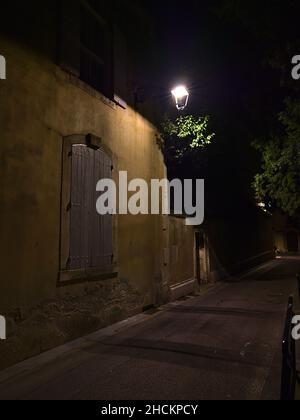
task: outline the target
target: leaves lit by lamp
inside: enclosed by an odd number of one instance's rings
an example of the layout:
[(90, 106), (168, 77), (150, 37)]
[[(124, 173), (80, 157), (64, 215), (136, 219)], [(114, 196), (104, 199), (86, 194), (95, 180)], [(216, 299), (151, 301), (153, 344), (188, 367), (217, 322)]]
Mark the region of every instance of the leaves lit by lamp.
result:
[(179, 86), (174, 89), (171, 92), (174, 98), (176, 105), (177, 109), (180, 111), (184, 110), (188, 104), (189, 97), (189, 93), (185, 86)]

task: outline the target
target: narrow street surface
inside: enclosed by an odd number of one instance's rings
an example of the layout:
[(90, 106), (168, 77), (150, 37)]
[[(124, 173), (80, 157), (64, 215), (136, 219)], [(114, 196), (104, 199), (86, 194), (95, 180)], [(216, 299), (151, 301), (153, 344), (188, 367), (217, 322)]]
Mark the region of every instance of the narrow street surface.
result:
[(33, 399), (152, 400), (241, 400), (280, 399), (281, 353), (281, 341), (288, 296), (294, 294), (298, 306), (295, 276), (300, 269), (300, 259), (285, 258), (271, 262), (234, 282), (219, 285), (204, 295), (167, 305), (155, 313), (151, 313), (94, 334), (23, 363), (0, 374), (0, 399)]

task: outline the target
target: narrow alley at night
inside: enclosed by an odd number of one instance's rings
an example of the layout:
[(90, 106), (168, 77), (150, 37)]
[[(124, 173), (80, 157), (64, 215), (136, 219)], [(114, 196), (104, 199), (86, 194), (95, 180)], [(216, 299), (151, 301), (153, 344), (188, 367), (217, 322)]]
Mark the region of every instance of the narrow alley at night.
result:
[(120, 415), (131, 418), (148, 415), (200, 415), (202, 400), (300, 401), (300, 58), (299, 1), (290, 0), (163, 0), (11, 0), (1, 6), (0, 17), (0, 341), (0, 400), (80, 400), (97, 401), (97, 416)]

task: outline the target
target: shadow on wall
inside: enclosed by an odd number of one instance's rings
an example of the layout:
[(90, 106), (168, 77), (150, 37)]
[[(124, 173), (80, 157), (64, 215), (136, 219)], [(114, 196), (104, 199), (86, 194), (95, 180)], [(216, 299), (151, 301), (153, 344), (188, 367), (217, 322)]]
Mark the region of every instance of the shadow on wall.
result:
[(215, 218), (207, 221), (205, 225), (205, 232), (208, 239), (208, 243), (210, 256), (210, 261), (212, 276), (216, 275), (218, 279), (223, 279), (232, 275), (236, 275), (255, 267), (274, 258), (274, 245), (271, 218), (260, 210), (255, 208), (243, 217), (238, 215), (222, 218)]

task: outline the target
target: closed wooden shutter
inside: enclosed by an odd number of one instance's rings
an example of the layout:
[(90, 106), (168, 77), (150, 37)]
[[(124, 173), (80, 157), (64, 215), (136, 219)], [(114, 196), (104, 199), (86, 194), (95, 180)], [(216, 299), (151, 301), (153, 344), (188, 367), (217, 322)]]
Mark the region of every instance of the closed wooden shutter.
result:
[(70, 249), (70, 269), (73, 270), (83, 268), (87, 268), (90, 266), (91, 256), (89, 241), (89, 231), (92, 203), (93, 199), (92, 194), (93, 168), (93, 160), (94, 162), (93, 150), (83, 145), (75, 145), (72, 149), (72, 170), (71, 193), (71, 204)]
[[(100, 216), (96, 211), (94, 213), (92, 235), (92, 267), (108, 267), (112, 264), (113, 252), (113, 232), (112, 215), (109, 214)], [(112, 159), (102, 150), (100, 149), (95, 152), (94, 182), (94, 186), (102, 179), (112, 179)], [(96, 203), (96, 198), (93, 202)]]
[(92, 268), (105, 268), (111, 266), (113, 255), (113, 224), (112, 215), (108, 215), (100, 216), (96, 210), (96, 185), (100, 179), (112, 179), (112, 160), (102, 149), (95, 150), (84, 145), (73, 145), (72, 150), (71, 205), (70, 240), (70, 248), (69, 269), (72, 270)]
[(59, 65), (66, 70), (77, 77), (81, 76), (80, 75), (80, 5), (80, 0), (61, 0), (60, 23), (59, 57)]

